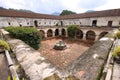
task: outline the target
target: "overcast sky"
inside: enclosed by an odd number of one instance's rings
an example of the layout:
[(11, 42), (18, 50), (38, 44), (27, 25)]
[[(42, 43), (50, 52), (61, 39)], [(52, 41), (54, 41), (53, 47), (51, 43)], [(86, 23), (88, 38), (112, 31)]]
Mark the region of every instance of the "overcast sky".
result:
[(102, 10), (111, 9), (120, 8), (120, 0), (0, 0), (0, 7), (8, 8), (21, 9), (25, 9), (30, 10), (35, 12), (40, 13), (50, 14), (54, 12), (61, 12), (63, 10), (67, 10), (65, 9), (69, 10), (79, 13), (86, 12), (84, 11), (91, 10)]

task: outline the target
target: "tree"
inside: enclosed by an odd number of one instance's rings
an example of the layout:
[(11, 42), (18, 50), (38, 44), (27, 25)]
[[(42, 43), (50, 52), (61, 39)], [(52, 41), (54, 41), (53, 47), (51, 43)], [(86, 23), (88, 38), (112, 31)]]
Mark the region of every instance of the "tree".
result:
[(76, 37), (76, 32), (80, 30), (79, 29), (77, 25), (70, 25), (70, 27), (69, 25), (67, 29), (68, 33), (68, 37), (71, 39), (75, 39)]
[(60, 15), (61, 16), (66, 15), (75, 14), (77, 13), (67, 10), (63, 10)]

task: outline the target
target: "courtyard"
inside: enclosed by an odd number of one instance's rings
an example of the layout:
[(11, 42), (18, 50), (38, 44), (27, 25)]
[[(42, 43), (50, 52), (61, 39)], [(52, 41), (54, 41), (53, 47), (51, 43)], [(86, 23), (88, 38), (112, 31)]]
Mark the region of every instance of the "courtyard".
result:
[[(75, 60), (87, 50), (93, 43), (94, 42), (88, 41), (81, 41), (83, 40), (79, 41), (71, 41), (67, 39), (53, 38), (54, 39), (45, 40), (41, 41), (41, 48), (39, 50), (40, 53), (44, 56), (52, 63), (58, 67), (61, 68), (63, 68), (67, 66), (72, 62)], [(65, 50), (56, 50), (53, 48), (56, 43), (60, 41), (62, 41), (60, 40), (64, 41), (67, 47)]]

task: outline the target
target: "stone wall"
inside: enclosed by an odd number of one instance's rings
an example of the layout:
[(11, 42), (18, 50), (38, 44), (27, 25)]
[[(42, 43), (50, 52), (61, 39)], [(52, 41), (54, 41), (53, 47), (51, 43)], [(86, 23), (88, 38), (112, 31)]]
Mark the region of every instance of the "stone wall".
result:
[(120, 17), (119, 16), (113, 17), (115, 16), (111, 17), (102, 17), (88, 18), (74, 19), (59, 20), (55, 19), (42, 19), (28, 18), (21, 18), (13, 17), (15, 18), (11, 17), (0, 17), (0, 27), (13, 26), (35, 26), (35, 21), (38, 21), (36, 22), (38, 26), (55, 26), (57, 24), (61, 25), (61, 21), (63, 25), (64, 26), (69, 25), (73, 25), (88, 26), (92, 26), (92, 24), (93, 20), (97, 20), (97, 22), (96, 26), (108, 26), (108, 21), (113, 21), (112, 24), (112, 26), (119, 26), (120, 21)]
[(58, 22), (59, 24), (59, 20), (51, 19), (37, 19), (33, 18), (35, 19), (31, 18), (21, 18), (13, 17), (15, 18), (11, 17), (0, 17), (0, 27), (14, 26), (35, 26), (35, 21), (37, 21), (37, 25), (40, 26), (55, 26)]
[(70, 19), (62, 20), (65, 26), (66, 25), (77, 25), (88, 26), (92, 26), (92, 24), (93, 20), (97, 20), (97, 24), (95, 25), (100, 26), (108, 26), (108, 21), (113, 21), (112, 24), (112, 26), (119, 26), (120, 21), (120, 17), (119, 16), (113, 17), (115, 16), (111, 17), (102, 17), (88, 18), (74, 19)]
[[(97, 42), (88, 50), (81, 56), (71, 64), (68, 68), (70, 70), (72, 70), (72, 74), (74, 74), (78, 77), (79, 77), (80, 80), (96, 80), (99, 76), (101, 70), (103, 66), (104, 65), (107, 58), (107, 56), (112, 45), (112, 41), (99, 41)], [(99, 56), (96, 56), (97, 55)]]

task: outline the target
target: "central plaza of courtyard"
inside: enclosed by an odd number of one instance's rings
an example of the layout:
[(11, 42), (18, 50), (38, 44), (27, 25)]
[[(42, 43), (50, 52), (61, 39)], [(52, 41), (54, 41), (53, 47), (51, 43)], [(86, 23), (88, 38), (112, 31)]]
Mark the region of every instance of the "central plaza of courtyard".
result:
[[(47, 59), (58, 67), (61, 68), (68, 66), (71, 62), (75, 60), (89, 48), (93, 43), (94, 42), (88, 41), (81, 41), (83, 40), (79, 41), (81, 40), (77, 41), (71, 41), (68, 39), (57, 38), (54, 38), (50, 39), (41, 41), (41, 48), (39, 49), (40, 53), (44, 55)], [(54, 46), (57, 42), (61, 41), (62, 39), (63, 43), (64, 41), (67, 47), (65, 50), (56, 50), (55, 51)]]

